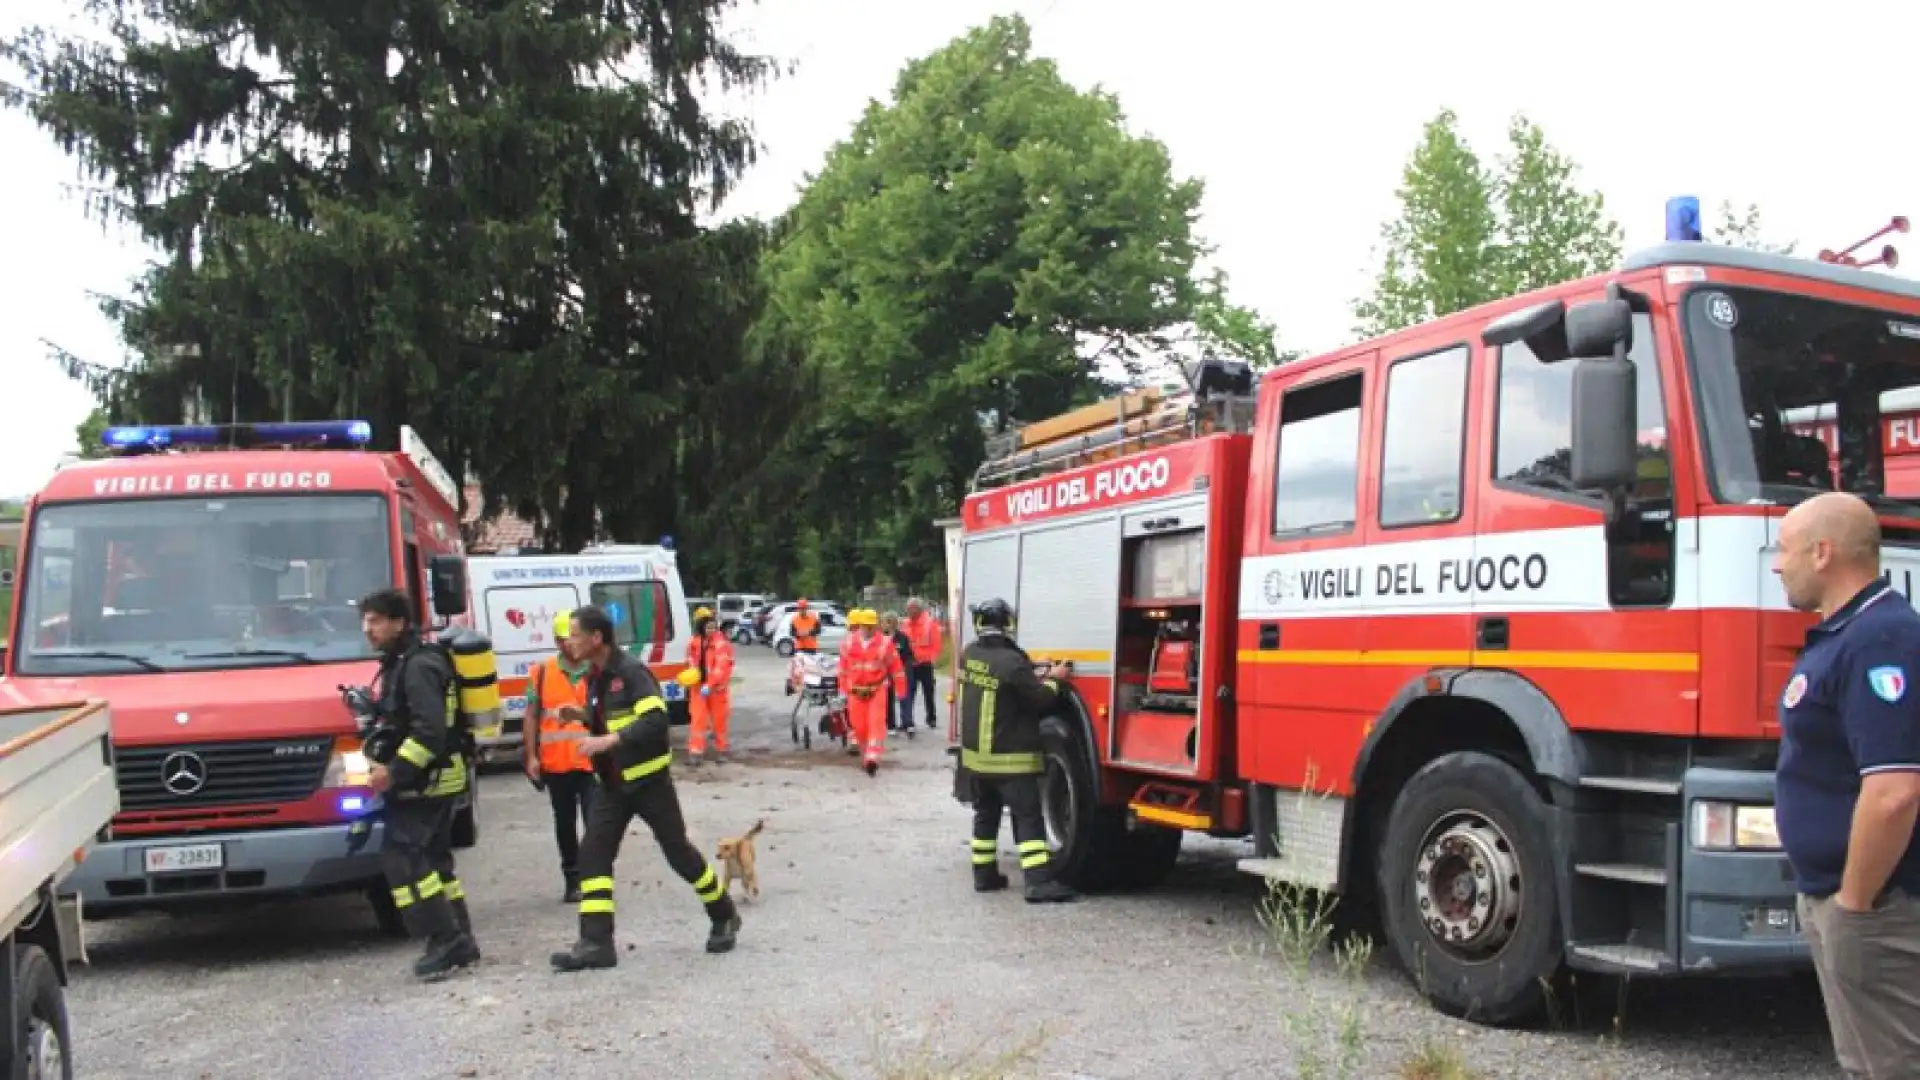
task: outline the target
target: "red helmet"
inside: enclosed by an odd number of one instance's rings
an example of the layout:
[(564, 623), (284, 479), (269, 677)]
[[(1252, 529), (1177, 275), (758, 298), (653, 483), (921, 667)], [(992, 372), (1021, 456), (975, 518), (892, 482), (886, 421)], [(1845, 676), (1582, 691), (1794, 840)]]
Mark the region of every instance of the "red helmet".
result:
[(795, 605), (797, 610), (806, 610), (808, 606), (808, 602), (806, 598), (802, 597), (803, 598), (798, 598)]

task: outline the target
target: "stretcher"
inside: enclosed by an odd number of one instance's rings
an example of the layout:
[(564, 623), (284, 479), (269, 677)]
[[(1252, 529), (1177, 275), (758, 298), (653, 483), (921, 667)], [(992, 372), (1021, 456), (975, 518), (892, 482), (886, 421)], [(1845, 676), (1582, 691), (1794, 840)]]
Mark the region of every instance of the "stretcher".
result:
[(847, 698), (840, 691), (835, 658), (813, 653), (798, 653), (789, 663), (788, 692), (796, 697), (790, 721), (790, 736), (795, 743), (809, 750), (815, 732), (844, 746), (850, 737), (851, 725)]

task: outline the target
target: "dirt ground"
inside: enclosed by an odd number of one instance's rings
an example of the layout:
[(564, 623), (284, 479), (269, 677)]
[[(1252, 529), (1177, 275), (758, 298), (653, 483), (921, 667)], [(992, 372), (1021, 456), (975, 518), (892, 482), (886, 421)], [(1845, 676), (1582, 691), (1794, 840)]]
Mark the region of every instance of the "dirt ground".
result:
[[(1835, 1076), (1818, 995), (1810, 980), (1595, 986), (1563, 1024), (1542, 1032), (1476, 1029), (1431, 1012), (1383, 955), (1356, 984), (1326, 970), (1294, 983), (1269, 951), (1256, 912), (1261, 886), (1233, 869), (1241, 844), (1190, 839), (1175, 877), (1154, 892), (1030, 908), (1013, 892), (978, 897), (968, 887), (965, 810), (951, 799), (942, 731), (893, 741), (880, 776), (871, 780), (836, 750), (801, 751), (789, 744), (781, 662), (765, 649), (743, 648), (735, 721), (739, 764), (677, 774), (686, 814), (703, 849), (761, 819), (761, 899), (743, 904), (745, 927), (735, 953), (707, 956), (700, 905), (637, 825), (618, 866), (622, 963), (616, 971), (557, 977), (546, 957), (574, 937), (574, 912), (563, 904), (547, 801), (512, 772), (483, 779), (481, 845), (460, 858), (486, 960), (475, 970), (435, 986), (416, 985), (405, 971), (418, 947), (380, 938), (363, 900), (339, 898), (227, 913), (90, 923), (91, 966), (78, 969), (70, 998), (81, 1078), (222, 1078), (667, 1077), (908, 1076), (1182, 1077), (1391, 1076), (1422, 1047), (1448, 1047), (1479, 1077), (1816, 1079)], [(1362, 1056), (1351, 1073), (1313, 1069), (1345, 1041)], [(1004, 1072), (980, 1066), (1026, 1049), (1031, 1060)], [(1342, 1014), (1355, 1018), (1347, 1040), (1334, 1031)], [(1016, 867), (1004, 832), (1002, 866)]]

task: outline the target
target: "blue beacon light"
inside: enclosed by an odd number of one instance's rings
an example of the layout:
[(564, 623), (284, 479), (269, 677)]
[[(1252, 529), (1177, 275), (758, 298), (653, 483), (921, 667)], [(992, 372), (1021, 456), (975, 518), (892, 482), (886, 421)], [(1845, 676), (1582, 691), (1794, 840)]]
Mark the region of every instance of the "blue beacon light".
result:
[(1669, 199), (1666, 205), (1666, 240), (1670, 242), (1700, 242), (1703, 238), (1700, 220), (1700, 200), (1694, 196), (1678, 196)]
[(163, 449), (174, 446), (337, 445), (363, 446), (372, 440), (371, 423), (360, 420), (290, 422), (226, 425), (146, 425), (109, 427), (102, 432), (102, 445), (114, 450)]

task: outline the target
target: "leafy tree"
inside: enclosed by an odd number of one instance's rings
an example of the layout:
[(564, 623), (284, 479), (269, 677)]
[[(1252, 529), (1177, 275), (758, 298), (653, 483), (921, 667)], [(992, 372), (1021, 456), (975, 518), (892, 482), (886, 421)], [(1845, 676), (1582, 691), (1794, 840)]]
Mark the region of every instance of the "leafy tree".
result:
[(707, 238), (695, 224), (699, 204), (719, 199), (752, 156), (748, 131), (705, 110), (695, 87), (757, 82), (769, 68), (725, 43), (715, 24), (733, 0), (586, 0), (545, 8), (430, 0), (399, 5), (203, 0), (129, 7), (87, 0), (96, 33), (71, 39), (30, 28), (1, 49), (26, 75), (5, 93), (76, 159), (100, 191), (91, 212), (130, 225), (164, 253), (127, 295), (104, 304), (143, 366), (128, 370), (85, 369), (99, 397), (145, 419), (172, 420), (196, 397), (218, 418), (365, 416), (389, 446), (403, 423), (417, 427), (450, 465), (479, 479), (491, 509), (510, 506), (544, 523), (550, 540), (571, 547), (607, 530), (629, 538), (675, 531), (684, 501), (713, 491), (714, 453), (682, 442), (682, 425), (741, 359), (742, 328), (715, 322), (745, 312), (738, 290), (742, 237)]
[(1498, 275), (1505, 271), (1499, 252), (1499, 221), (1494, 209), (1495, 180), (1459, 132), (1457, 115), (1449, 108), (1428, 122), (1404, 170), (1396, 193), (1402, 211), (1381, 228), (1380, 266), (1371, 297), (1356, 304), (1357, 333), (1368, 338), (1470, 307), (1498, 296)]
[(1501, 295), (1512, 295), (1595, 274), (1616, 266), (1622, 255), (1623, 233), (1607, 214), (1602, 194), (1580, 190), (1575, 182), (1577, 165), (1547, 143), (1541, 127), (1523, 116), (1515, 116), (1509, 125), (1509, 153), (1503, 157), (1493, 190), (1501, 224), (1499, 289)]
[(1444, 109), (1425, 129), (1406, 166), (1398, 192), (1401, 212), (1382, 227), (1379, 271), (1372, 294), (1355, 305), (1358, 335), (1374, 336), (1460, 311), (1484, 302), (1599, 272), (1619, 261), (1623, 234), (1606, 212), (1602, 195), (1582, 191), (1575, 182), (1575, 163), (1548, 144), (1540, 127), (1521, 115), (1509, 124), (1507, 151), (1490, 170), (1460, 135), (1456, 113)]
[(1252, 308), (1232, 304), (1227, 297), (1228, 277), (1224, 270), (1216, 270), (1199, 284), (1193, 308), (1194, 337), (1204, 352), (1223, 357), (1243, 360), (1256, 369), (1270, 367), (1294, 358), (1297, 354), (1283, 353), (1279, 346), (1277, 327)]
[(103, 433), (109, 425), (109, 418), (106, 408), (96, 407), (76, 426), (77, 454), (83, 458), (97, 458), (105, 456), (105, 448), (102, 442)]
[(1718, 207), (1717, 221), (1709, 234), (1713, 243), (1782, 255), (1792, 255), (1797, 246), (1795, 242), (1777, 243), (1766, 238), (1761, 213), (1757, 204), (1749, 204), (1743, 209), (1737, 209), (1731, 201), (1723, 200)]
[(807, 437), (795, 447), (818, 471), (803, 488), (823, 555), (814, 587), (860, 587), (882, 572), (909, 589), (930, 585), (941, 577), (945, 553), (931, 520), (952, 514), (984, 452), (982, 415), (1012, 423), (1050, 416), (1095, 393), (1094, 365), (1110, 357), (1132, 362), (1162, 343), (1158, 331), (1193, 319), (1198, 292), (1191, 278), (1200, 183), (1176, 180), (1164, 145), (1127, 132), (1114, 97), (1069, 86), (1051, 61), (1033, 56), (1027, 22), (998, 17), (901, 71), (890, 104), (873, 103), (809, 184), (791, 214), (790, 231), (765, 262), (771, 300), (762, 333), (787, 339), (803, 351), (821, 386)]

